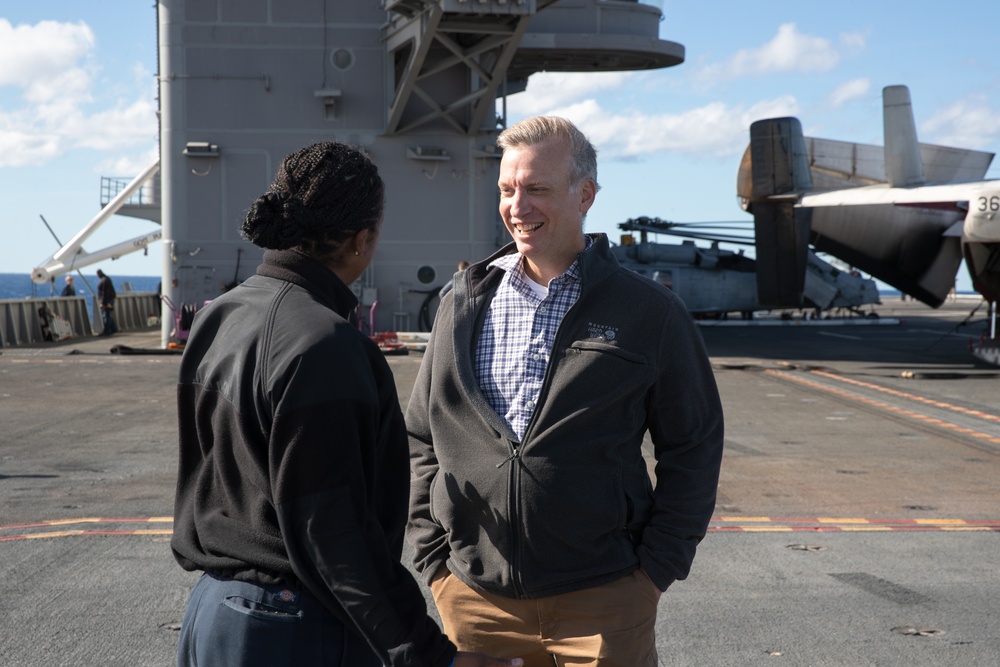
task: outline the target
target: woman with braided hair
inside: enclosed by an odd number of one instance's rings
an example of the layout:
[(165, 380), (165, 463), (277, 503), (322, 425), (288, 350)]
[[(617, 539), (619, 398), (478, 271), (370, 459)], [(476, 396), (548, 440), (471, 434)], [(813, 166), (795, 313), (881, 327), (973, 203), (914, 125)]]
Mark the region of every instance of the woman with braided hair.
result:
[(267, 250), (256, 274), (197, 313), (184, 351), (178, 387), (180, 453), (172, 551), (183, 569), (204, 572), (190, 595), (180, 634), (178, 665), (228, 665), (498, 667), (522, 663), (457, 651), (427, 614), (426, 603), (413, 577), (400, 563), (409, 487), (408, 444), (392, 374), (379, 348), (346, 319), (358, 303), (348, 286), (359, 278), (374, 256), (383, 212), (384, 187), (375, 165), (359, 150), (328, 141), (309, 146), (285, 157), (269, 190), (252, 204), (240, 229), (244, 237)]

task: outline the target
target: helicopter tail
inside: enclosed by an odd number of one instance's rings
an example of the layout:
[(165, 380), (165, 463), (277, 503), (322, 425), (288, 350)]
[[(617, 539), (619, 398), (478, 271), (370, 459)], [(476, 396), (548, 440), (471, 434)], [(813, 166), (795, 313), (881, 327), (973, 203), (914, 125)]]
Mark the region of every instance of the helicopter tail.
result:
[(811, 189), (812, 184), (801, 123), (795, 118), (787, 117), (759, 121), (751, 124), (749, 156), (752, 161), (751, 192), (746, 207), (754, 216), (757, 262), (757, 289), (759, 302), (766, 307), (781, 308), (798, 307), (803, 304), (811, 219), (811, 209), (794, 207), (799, 193)]

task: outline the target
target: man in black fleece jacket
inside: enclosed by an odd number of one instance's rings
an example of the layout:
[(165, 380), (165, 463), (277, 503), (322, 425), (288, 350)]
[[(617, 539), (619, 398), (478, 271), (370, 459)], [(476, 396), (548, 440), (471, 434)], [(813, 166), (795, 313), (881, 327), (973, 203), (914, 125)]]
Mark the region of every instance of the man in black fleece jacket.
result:
[[(414, 547), (416, 568), (430, 585), (446, 631), (460, 649), (523, 657), (528, 667), (571, 664), (605, 667), (646, 667), (657, 664), (654, 631), (658, 599), (673, 581), (685, 578), (714, 509), (723, 444), (723, 415), (713, 373), (698, 331), (680, 299), (665, 287), (618, 265), (604, 234), (584, 235), (582, 222), (596, 195), (596, 151), (579, 130), (563, 118), (541, 117), (525, 120), (501, 133), (500, 213), (514, 242), (460, 274), (442, 304), (406, 412), (413, 476), (408, 536)], [(654, 488), (640, 447), (647, 432), (654, 447), (656, 483)]]

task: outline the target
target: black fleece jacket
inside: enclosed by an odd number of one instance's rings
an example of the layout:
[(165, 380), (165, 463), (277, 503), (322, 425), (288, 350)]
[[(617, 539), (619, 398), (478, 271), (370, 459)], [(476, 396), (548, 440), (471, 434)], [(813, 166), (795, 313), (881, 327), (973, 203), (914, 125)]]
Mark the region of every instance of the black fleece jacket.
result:
[(408, 487), (407, 438), (391, 371), (378, 347), (345, 319), (358, 302), (336, 275), (315, 260), (293, 251), (268, 251), (256, 275), (198, 312), (184, 352), (178, 388), (180, 453), (172, 548), (179, 564), (187, 570), (204, 570), (246, 581), (304, 587), (345, 623), (356, 628), (388, 666), (446, 666), (452, 661), (456, 650), (428, 616), (424, 599), (411, 574), (400, 564)]
[[(446, 565), (453, 574), (475, 588), (511, 598), (535, 598), (587, 588), (617, 579), (641, 567), (661, 590), (686, 577), (714, 510), (723, 448), (723, 412), (711, 366), (698, 331), (680, 299), (664, 287), (617, 264), (605, 235), (595, 235), (593, 248), (579, 256), (582, 293), (559, 325), (537, 407), (521, 441), (483, 398), (474, 369), (478, 332), (504, 271), (488, 267), (493, 258), (516, 251), (513, 243), (461, 273), (441, 306), (406, 412), (413, 476), (408, 536), (414, 548), (416, 569), (429, 581)], [(641, 447), (647, 432), (654, 448), (656, 484), (653, 488)]]

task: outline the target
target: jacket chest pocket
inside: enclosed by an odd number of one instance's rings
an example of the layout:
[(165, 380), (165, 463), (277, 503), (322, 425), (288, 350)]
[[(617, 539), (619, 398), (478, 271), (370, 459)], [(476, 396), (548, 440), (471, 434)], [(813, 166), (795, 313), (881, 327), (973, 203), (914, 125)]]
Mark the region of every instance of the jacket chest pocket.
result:
[(597, 340), (586, 339), (576, 341), (561, 354), (558, 367), (553, 374), (547, 400), (556, 418), (585, 411), (585, 421), (589, 430), (611, 436), (611, 442), (617, 440), (623, 429), (630, 432), (642, 426), (645, 413), (646, 396), (655, 379), (655, 367), (645, 355)]
[(636, 390), (643, 390), (650, 385), (654, 376), (653, 367), (646, 355), (628, 350), (599, 340), (586, 339), (573, 342), (566, 350), (563, 358), (564, 366), (561, 371), (568, 375), (571, 382), (602, 383), (615, 383), (600, 387), (603, 392), (615, 393), (619, 390), (631, 391)]
[(599, 339), (584, 339), (574, 341), (568, 350), (569, 354), (581, 354), (585, 352), (592, 352), (596, 354), (606, 355), (630, 363), (644, 365), (648, 364), (648, 360), (645, 354), (633, 352)]

